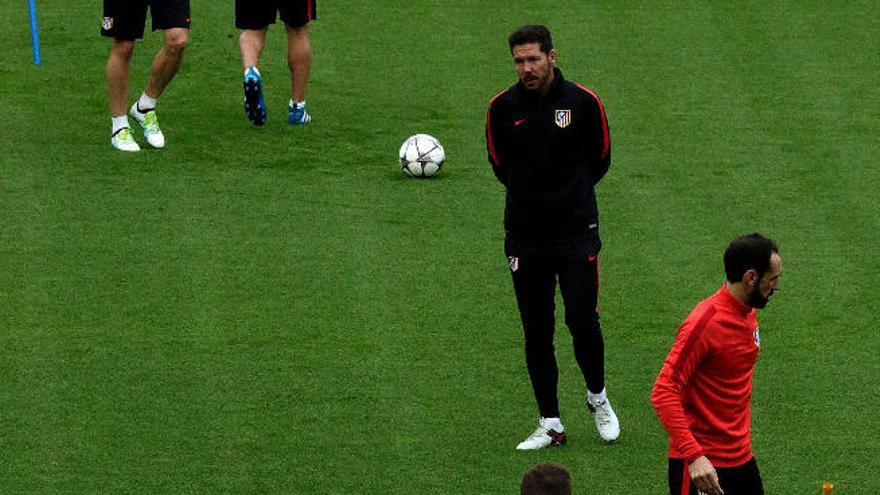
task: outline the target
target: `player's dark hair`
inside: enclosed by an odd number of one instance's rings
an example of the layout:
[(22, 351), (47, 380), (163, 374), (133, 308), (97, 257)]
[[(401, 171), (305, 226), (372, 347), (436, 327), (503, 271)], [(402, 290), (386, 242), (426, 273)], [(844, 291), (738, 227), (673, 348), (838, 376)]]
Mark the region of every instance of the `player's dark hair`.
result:
[(548, 55), (553, 48), (552, 38), (549, 29), (543, 25), (525, 25), (514, 31), (509, 37), (508, 42), (512, 54), (515, 46), (531, 43), (538, 43), (540, 47), (540, 51)]
[(571, 476), (567, 469), (557, 464), (544, 463), (535, 465), (526, 472), (521, 483), (521, 495), (571, 495), (572, 491), (572, 481)]
[(738, 237), (731, 242), (724, 253), (724, 262), (726, 277), (729, 282), (734, 283), (741, 282), (744, 274), (750, 269), (755, 269), (760, 278), (768, 270), (772, 253), (779, 253), (778, 248), (774, 241), (756, 232)]

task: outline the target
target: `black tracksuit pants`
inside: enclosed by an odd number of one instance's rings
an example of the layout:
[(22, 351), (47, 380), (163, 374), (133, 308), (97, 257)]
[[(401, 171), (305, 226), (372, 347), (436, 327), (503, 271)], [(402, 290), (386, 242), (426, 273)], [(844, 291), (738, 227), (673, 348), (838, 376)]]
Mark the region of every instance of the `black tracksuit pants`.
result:
[(558, 372), (554, 343), (555, 321), (555, 297), (557, 281), (563, 298), (566, 324), (572, 337), (575, 357), (589, 390), (597, 394), (604, 389), (604, 345), (597, 308), (599, 281), (598, 252), (599, 248), (598, 239), (579, 238), (537, 245), (513, 241), (508, 238), (505, 242), (505, 251), (508, 257), (524, 333), (526, 364), (541, 417), (559, 417), (557, 393)]

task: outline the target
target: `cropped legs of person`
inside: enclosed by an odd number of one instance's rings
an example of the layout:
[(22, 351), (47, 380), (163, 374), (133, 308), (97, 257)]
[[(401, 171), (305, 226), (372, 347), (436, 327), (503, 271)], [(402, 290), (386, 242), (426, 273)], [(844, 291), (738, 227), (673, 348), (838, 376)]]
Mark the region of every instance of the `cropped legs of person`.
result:
[(155, 1), (149, 3), (154, 28), (163, 30), (163, 45), (153, 60), (148, 81), (138, 100), (126, 112), (130, 74), (130, 64), (134, 50), (135, 40), (142, 38), (148, 5), (146, 1), (125, 3), (117, 0), (105, 0), (104, 5), (105, 18), (102, 27), (102, 35), (112, 38), (111, 47), (106, 67), (109, 103), (112, 120), (111, 144), (118, 149), (126, 151), (137, 151), (141, 149), (134, 140), (129, 129), (128, 115), (132, 116), (143, 129), (144, 137), (152, 147), (161, 148), (165, 146), (165, 139), (160, 129), (155, 111), (158, 99), (180, 68), (188, 41), (189, 27), (189, 1)]

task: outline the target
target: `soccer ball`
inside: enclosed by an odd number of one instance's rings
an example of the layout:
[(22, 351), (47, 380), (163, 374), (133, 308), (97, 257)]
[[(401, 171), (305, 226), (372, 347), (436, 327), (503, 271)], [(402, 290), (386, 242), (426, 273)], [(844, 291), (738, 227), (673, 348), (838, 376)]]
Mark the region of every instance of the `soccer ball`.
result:
[(439, 172), (445, 162), (445, 152), (443, 147), (436, 138), (426, 134), (415, 134), (404, 141), (399, 152), (399, 160), (402, 171), (409, 177), (425, 178), (433, 176)]

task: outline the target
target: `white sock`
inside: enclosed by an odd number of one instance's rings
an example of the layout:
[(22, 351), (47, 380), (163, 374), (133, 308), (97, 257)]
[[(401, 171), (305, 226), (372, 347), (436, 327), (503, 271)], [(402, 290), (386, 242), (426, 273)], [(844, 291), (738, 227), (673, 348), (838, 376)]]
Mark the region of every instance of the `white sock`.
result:
[(112, 117), (112, 133), (114, 134), (118, 131), (123, 128), (128, 128), (130, 127), (127, 115), (120, 116), (116, 116)]
[(603, 402), (607, 400), (606, 391), (604, 387), (600, 393), (596, 394), (593, 393), (588, 390), (588, 402), (592, 405)]
[(156, 108), (157, 104), (157, 99), (150, 97), (144, 92), (138, 100), (137, 103), (137, 110), (142, 113), (145, 113)]
[(301, 102), (296, 102), (292, 99), (290, 99), (289, 103), (291, 107), (300, 108), (304, 108), (306, 104), (305, 100)]
[(565, 431), (562, 424), (560, 418), (556, 417), (554, 418), (541, 418), (541, 424), (543, 427), (551, 429), (555, 431), (560, 432)]

